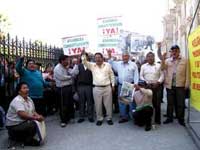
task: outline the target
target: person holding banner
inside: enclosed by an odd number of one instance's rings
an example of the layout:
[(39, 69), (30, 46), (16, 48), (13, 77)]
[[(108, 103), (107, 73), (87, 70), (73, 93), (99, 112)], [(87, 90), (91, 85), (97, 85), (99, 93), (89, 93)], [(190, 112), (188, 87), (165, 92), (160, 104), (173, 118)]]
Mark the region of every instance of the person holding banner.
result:
[(188, 60), (180, 56), (180, 49), (178, 45), (175, 45), (171, 47), (171, 57), (167, 59), (166, 58), (166, 54), (167, 53), (163, 54), (162, 64), (161, 68), (165, 71), (165, 82), (164, 82), (167, 92), (167, 119), (162, 123), (166, 124), (174, 122), (173, 121), (173, 111), (175, 107), (175, 112), (178, 119), (179, 124), (183, 126), (185, 126), (185, 118), (184, 120), (185, 114), (185, 94), (186, 90), (189, 86), (189, 80), (188, 75), (189, 77), (188, 66)]
[[(77, 77), (77, 89), (79, 97), (79, 104), (80, 108), (79, 113), (79, 118), (78, 123), (80, 123), (84, 121), (85, 120), (84, 118), (86, 114), (84, 113), (87, 112), (87, 115), (89, 122), (94, 122), (94, 103), (92, 90), (93, 88), (93, 82), (92, 73), (86, 66), (81, 63), (81, 64), (78, 65), (79, 71), (79, 73)], [(87, 61), (89, 61), (89, 58), (88, 53), (85, 53)]]
[(41, 145), (40, 144), (40, 141), (34, 138), (37, 132), (37, 126), (36, 121), (41, 122), (45, 121), (43, 116), (38, 114), (35, 110), (35, 107), (33, 102), (31, 98), (29, 96), (28, 98), (29, 88), (27, 84), (28, 83), (22, 82), (17, 85), (16, 90), (18, 94), (12, 101), (10, 104), (6, 117), (6, 128), (8, 129), (9, 139), (12, 140), (22, 142), (26, 145), (37, 146)]
[[(130, 56), (128, 51), (124, 50), (122, 54), (122, 61), (113, 61), (111, 58), (111, 53), (112, 52), (108, 51), (108, 55), (109, 59), (108, 62), (111, 64), (114, 71), (115, 72), (118, 74), (118, 97), (120, 94), (122, 85), (124, 81), (131, 83), (137, 84), (139, 79), (138, 67), (137, 67), (136, 63), (129, 60)], [(120, 118), (119, 123), (123, 123), (128, 122), (128, 118), (129, 116), (127, 112), (127, 106), (119, 100), (119, 102)], [(134, 109), (135, 106), (131, 105), (130, 104), (130, 108), (133, 109)]]

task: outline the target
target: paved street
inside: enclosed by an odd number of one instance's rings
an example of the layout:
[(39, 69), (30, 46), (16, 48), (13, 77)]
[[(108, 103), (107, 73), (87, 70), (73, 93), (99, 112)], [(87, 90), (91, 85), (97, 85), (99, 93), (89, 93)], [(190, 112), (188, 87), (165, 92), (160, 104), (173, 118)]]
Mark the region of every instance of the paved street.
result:
[[(135, 127), (132, 122), (130, 122), (123, 124), (119, 124), (117, 115), (114, 116), (114, 125), (110, 126), (105, 122), (99, 127), (94, 124), (87, 121), (81, 124), (75, 123), (71, 123), (65, 128), (61, 128), (59, 125), (59, 120), (57, 115), (46, 118), (47, 130), (47, 137), (46, 142), (43, 146), (39, 147), (30, 147), (26, 146), (24, 149), (30, 150), (34, 150), (38, 149), (43, 150), (101, 150), (155, 150), (197, 150), (197, 149), (191, 138), (188, 134), (187, 130), (183, 126), (178, 125), (176, 121), (172, 124), (168, 125), (163, 125), (149, 132), (145, 132), (143, 128)], [(0, 149), (7, 149), (7, 135), (6, 130), (0, 130)], [(16, 149), (21, 149), (18, 145)]]

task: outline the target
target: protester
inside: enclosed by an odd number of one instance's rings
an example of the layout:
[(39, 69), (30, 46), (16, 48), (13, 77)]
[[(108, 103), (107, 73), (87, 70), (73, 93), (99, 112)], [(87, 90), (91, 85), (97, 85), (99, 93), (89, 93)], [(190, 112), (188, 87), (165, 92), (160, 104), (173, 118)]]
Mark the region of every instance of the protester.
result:
[[(79, 98), (79, 104), (80, 108), (79, 113), (79, 118), (78, 123), (80, 123), (84, 121), (85, 120), (84, 118), (86, 115), (87, 114), (88, 119), (90, 122), (94, 122), (94, 103), (92, 90), (93, 86), (92, 84), (93, 84), (92, 72), (84, 65), (82, 63), (78, 65), (79, 71), (79, 73), (77, 77), (77, 86)], [(85, 53), (87, 61), (89, 61), (89, 57), (87, 53)]]
[(44, 87), (49, 85), (48, 83), (43, 80), (42, 73), (38, 70), (36, 69), (36, 65), (34, 60), (31, 59), (27, 60), (25, 69), (23, 66), (24, 61), (24, 57), (22, 57), (17, 61), (16, 68), (16, 69), (20, 76), (20, 80), (21, 82), (25, 82), (28, 84), (30, 91), (29, 90), (29, 95), (33, 101), (37, 112), (43, 115), (44, 116), (46, 116), (46, 112), (45, 103), (43, 95)]
[(43, 73), (42, 74), (44, 80), (52, 85), (51, 87), (49, 86), (50, 87), (45, 87), (44, 91), (44, 95), (45, 103), (47, 107), (46, 106), (47, 115), (51, 115), (55, 113), (57, 109), (58, 105), (56, 99), (55, 84), (55, 80), (53, 78), (53, 66), (49, 64), (48, 64), (45, 69)]
[(175, 112), (178, 119), (179, 124), (183, 126), (185, 126), (185, 92), (187, 88), (188, 90), (189, 84), (189, 77), (188, 64), (188, 60), (184, 58), (180, 55), (180, 49), (178, 45), (175, 45), (171, 47), (171, 54), (170, 52), (171, 57), (167, 59), (166, 58), (166, 52), (163, 56), (162, 64), (162, 68), (165, 72), (165, 85), (167, 92), (167, 119), (162, 123), (166, 124), (174, 122), (173, 121), (173, 116), (174, 106), (175, 108)]
[(145, 131), (147, 131), (151, 130), (151, 124), (153, 112), (152, 101), (152, 90), (148, 89), (146, 89), (146, 82), (142, 80), (139, 80), (138, 85), (136, 83), (134, 86), (135, 90), (133, 98), (136, 104), (136, 108), (135, 112), (133, 112), (134, 123), (139, 126), (145, 126)]
[(91, 70), (93, 78), (93, 93), (95, 105), (97, 120), (96, 124), (97, 126), (101, 126), (103, 122), (102, 105), (103, 103), (106, 110), (107, 122), (109, 125), (113, 125), (112, 116), (112, 91), (114, 91), (115, 82), (114, 79), (114, 74), (113, 72), (110, 64), (105, 62), (104, 61), (103, 55), (100, 53), (96, 53), (95, 56), (95, 62), (97, 63), (92, 63), (87, 61), (85, 54), (80, 58), (82, 58), (82, 62), (87, 68)]
[(155, 63), (155, 56), (153, 52), (148, 52), (146, 56), (147, 63), (143, 64), (141, 67), (140, 75), (140, 79), (145, 81), (147, 84), (148, 88), (150, 88), (153, 92), (153, 102), (154, 112), (155, 120), (154, 118), (155, 123), (160, 125), (161, 123), (161, 110), (162, 92), (162, 84), (164, 80), (164, 74), (162, 70), (161, 69), (161, 65), (157, 63)]
[(59, 101), (60, 116), (61, 122), (61, 127), (65, 127), (69, 121), (75, 117), (74, 114), (75, 112), (73, 104), (73, 97), (72, 91), (73, 79), (78, 73), (78, 67), (76, 64), (73, 69), (71, 69), (69, 68), (70, 64), (70, 60), (68, 56), (64, 55), (61, 55), (59, 58), (59, 62), (54, 69), (54, 78), (56, 82), (56, 90)]
[[(77, 77), (76, 75), (73, 79), (73, 85), (72, 89), (73, 97), (73, 102), (74, 104), (73, 105), (75, 106), (75, 110), (78, 111), (79, 111), (79, 106), (80, 108), (79, 103), (78, 89), (77, 84)], [(71, 62), (70, 68), (73, 69), (75, 65), (79, 65), (79, 62), (77, 58), (73, 58), (72, 57)]]
[[(130, 57), (129, 52), (127, 51), (123, 51), (122, 57), (122, 61), (113, 61), (111, 58), (111, 53), (112, 52), (108, 51), (109, 61), (107, 61), (111, 64), (114, 71), (115, 72), (118, 74), (118, 97), (120, 94), (122, 85), (124, 81), (131, 83), (133, 83), (137, 84), (139, 79), (138, 70), (138, 68), (136, 64), (129, 59)], [(119, 101), (120, 118), (119, 123), (123, 123), (128, 122), (128, 118), (129, 116), (126, 108), (127, 106), (123, 103)], [(136, 106), (130, 105), (130, 110), (134, 108)]]
[(34, 137), (36, 134), (36, 123), (34, 122), (35, 120), (40, 122), (44, 121), (44, 117), (43, 116), (38, 114), (35, 110), (35, 107), (33, 102), (29, 96), (28, 97), (29, 89), (28, 84), (24, 82), (22, 82), (17, 85), (16, 90), (18, 94), (13, 100), (10, 104), (6, 117), (6, 127), (8, 130), (9, 138), (12, 140), (23, 142), (26, 145), (36, 146), (40, 145), (40, 142), (38, 140), (34, 139)]

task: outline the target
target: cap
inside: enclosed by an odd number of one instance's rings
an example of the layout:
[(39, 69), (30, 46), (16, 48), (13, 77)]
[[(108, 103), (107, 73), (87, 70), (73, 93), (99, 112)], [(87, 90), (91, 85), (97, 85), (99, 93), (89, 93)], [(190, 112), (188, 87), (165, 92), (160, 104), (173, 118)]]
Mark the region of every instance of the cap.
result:
[(178, 45), (173, 45), (171, 48), (171, 50), (178, 49), (180, 49)]

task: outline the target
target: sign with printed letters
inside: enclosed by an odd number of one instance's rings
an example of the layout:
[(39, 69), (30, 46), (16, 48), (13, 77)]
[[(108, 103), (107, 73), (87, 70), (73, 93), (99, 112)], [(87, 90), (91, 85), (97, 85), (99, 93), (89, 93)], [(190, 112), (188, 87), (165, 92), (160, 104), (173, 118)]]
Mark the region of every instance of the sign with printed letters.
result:
[(111, 51), (114, 55), (115, 54), (119, 53), (120, 50), (119, 45), (119, 40), (120, 32), (122, 29), (122, 17), (120, 16), (115, 16), (113, 17), (98, 18), (97, 20), (98, 36), (98, 41), (97, 51), (103, 53), (103, 54), (107, 54), (107, 51)]
[(89, 46), (89, 43), (87, 35), (78, 35), (74, 36), (66, 37), (62, 38), (63, 44), (63, 46), (64, 54), (69, 56), (76, 55), (80, 55), (83, 50), (87, 50)]
[(191, 95), (190, 97), (191, 101), (191, 105), (199, 111), (200, 111), (200, 26), (198, 26), (195, 31), (193, 31), (190, 35), (188, 39), (189, 51), (190, 69), (190, 81), (191, 81), (190, 85)]

